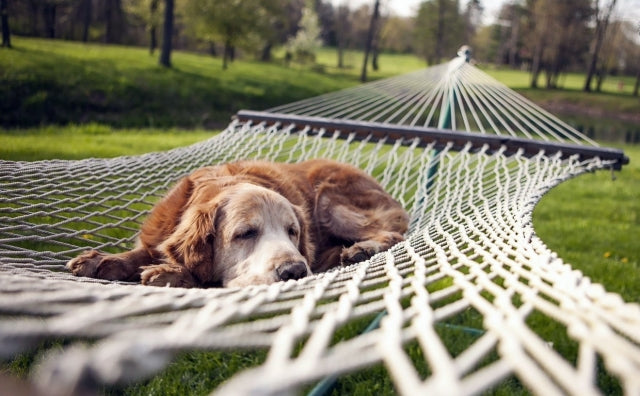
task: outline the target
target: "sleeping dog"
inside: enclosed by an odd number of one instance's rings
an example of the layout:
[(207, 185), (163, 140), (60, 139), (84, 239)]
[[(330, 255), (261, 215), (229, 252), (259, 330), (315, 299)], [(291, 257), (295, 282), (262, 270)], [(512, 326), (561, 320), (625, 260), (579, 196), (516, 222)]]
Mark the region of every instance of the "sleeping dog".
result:
[(69, 261), (66, 266), (76, 275), (111, 280), (138, 281), (147, 285), (182, 287), (237, 287), (297, 279), (338, 266), (363, 261), (403, 240), (403, 234), (407, 231), (409, 218), (405, 211), (374, 179), (355, 167), (329, 160), (318, 159), (295, 164), (254, 161), (244, 161), (202, 168), (183, 178), (153, 209), (141, 228), (137, 245), (133, 250), (117, 254), (111, 254), (90, 250)]

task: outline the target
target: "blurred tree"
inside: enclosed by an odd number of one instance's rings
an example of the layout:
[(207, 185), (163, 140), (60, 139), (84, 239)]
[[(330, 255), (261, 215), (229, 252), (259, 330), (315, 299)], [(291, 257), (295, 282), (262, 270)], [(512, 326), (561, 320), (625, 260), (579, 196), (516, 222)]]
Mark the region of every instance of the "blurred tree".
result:
[(349, 40), (351, 48), (363, 49), (366, 45), (366, 41), (372, 14), (372, 8), (367, 2), (358, 8), (352, 11), (349, 20), (350, 27), (349, 25), (350, 36)]
[(532, 52), (531, 80), (530, 84), (531, 88), (537, 88), (539, 75), (542, 69), (544, 51), (551, 34), (550, 27), (551, 22), (549, 14), (545, 10), (547, 0), (538, 0), (529, 5), (532, 17), (530, 22), (529, 41), (532, 47)]
[(224, 46), (223, 55), (223, 69), (227, 69), (229, 62), (234, 60), (236, 46), (241, 45), (255, 47), (258, 41), (262, 41), (261, 33), (264, 33), (265, 25), (262, 21), (267, 17), (268, 11), (259, 0), (189, 0), (183, 7), (189, 33), (194, 37), (209, 43), (221, 42)]
[(293, 55), (300, 63), (315, 62), (315, 54), (317, 50), (322, 44), (320, 37), (321, 29), (319, 25), (317, 16), (314, 10), (311, 6), (307, 5), (302, 9), (302, 17), (299, 24), (299, 28), (295, 36), (288, 40), (286, 45), (287, 51)]
[(459, 12), (459, 4), (458, 0), (427, 0), (420, 4), (416, 18), (415, 29), (416, 48), (429, 64), (439, 63), (443, 58), (447, 58), (453, 56), (462, 43), (464, 32), (464, 22), (462, 17)]
[(344, 61), (344, 49), (349, 45), (350, 31), (350, 11), (347, 5), (343, 4), (336, 9), (335, 29), (337, 49), (337, 67), (342, 68), (345, 66)]
[(522, 46), (521, 40), (526, 10), (517, 0), (513, 0), (512, 2), (503, 4), (500, 10), (497, 23), (493, 27), (493, 36), (496, 43), (495, 50), (495, 63), (500, 64), (507, 64), (515, 68), (521, 61), (519, 52)]
[(298, 28), (298, 23), (302, 16), (302, 10), (304, 6), (304, 0), (269, 0), (260, 2), (264, 10), (259, 19), (255, 21), (255, 31), (249, 34), (256, 36), (257, 41), (261, 41), (262, 48), (260, 58), (263, 62), (271, 60), (271, 50), (275, 46), (286, 42), (288, 38), (294, 35)]
[(149, 48), (150, 54), (153, 54), (157, 46), (157, 28), (160, 22), (160, 16), (161, 12), (159, 9), (159, 0), (149, 0), (149, 19), (147, 22), (147, 27), (149, 34)]
[(2, 25), (2, 46), (4, 47), (11, 48), (10, 33), (10, 29), (8, 15), (9, 15), (8, 10), (8, 0), (0, 0), (0, 22)]
[(521, 33), (522, 18), (525, 11), (521, 5), (514, 1), (508, 9), (508, 14), (510, 26), (508, 43), (507, 47), (508, 59), (508, 64), (514, 69), (520, 61), (519, 56), (520, 39)]
[(470, 44), (472, 41), (477, 29), (481, 26), (482, 20), (482, 16), (484, 8), (482, 5), (480, 0), (469, 0), (466, 5), (465, 10), (463, 14), (464, 26), (464, 44)]
[[(380, 14), (379, 12), (380, 6), (380, 0), (375, 0), (374, 8), (371, 17), (365, 47), (364, 57), (363, 64), (361, 72), (360, 81), (365, 83), (367, 80), (367, 71), (369, 55), (372, 49), (375, 33), (377, 29), (378, 22)], [(377, 66), (374, 66), (374, 70), (377, 70)]]
[(380, 31), (380, 45), (383, 50), (399, 53), (409, 53), (413, 51), (414, 43), (412, 38), (414, 27), (413, 18), (390, 16), (384, 22)]
[[(634, 53), (633, 55), (634, 61), (632, 64), (635, 65), (636, 71), (636, 78), (633, 91), (633, 96), (638, 96), (640, 88), (640, 45), (637, 44), (640, 37), (640, 22), (637, 22), (637, 26), (635, 26), (635, 29), (629, 29), (634, 33), (630, 34), (631, 40), (635, 45), (632, 46)], [(632, 37), (637, 35), (637, 37)]]
[[(617, 0), (608, 0), (608, 4), (605, 4), (599, 0), (593, 0), (595, 27), (594, 36), (591, 44), (590, 59), (588, 66), (587, 73), (583, 90), (590, 93), (592, 80), (596, 73), (599, 55), (609, 24), (610, 19), (613, 13)], [(597, 90), (600, 91), (601, 82), (600, 80)]]
[(104, 43), (123, 43), (123, 38), (126, 34), (126, 26), (122, 4), (122, 0), (104, 0), (103, 7), (103, 15), (105, 26)]
[(336, 10), (330, 0), (314, 0), (314, 9), (316, 13), (321, 30), (320, 37), (325, 44), (331, 46), (337, 45), (336, 32), (336, 26), (335, 22), (336, 16)]
[(124, 9), (127, 13), (140, 19), (145, 27), (149, 38), (149, 48), (150, 54), (153, 54), (157, 46), (157, 31), (162, 21), (162, 10), (160, 6), (160, 0), (124, 0)]
[(599, 51), (598, 59), (596, 64), (595, 81), (596, 85), (595, 90), (601, 92), (603, 83), (606, 77), (612, 71), (616, 72), (621, 69), (626, 59), (623, 36), (621, 31), (622, 23), (618, 21), (611, 21), (604, 36), (603, 42)]
[(582, 56), (587, 52), (589, 36), (587, 24), (591, 16), (592, 11), (588, 0), (565, 0), (561, 2), (553, 0), (532, 0), (529, 5), (532, 25), (529, 32), (528, 39), (532, 47), (531, 88), (537, 87), (537, 82), (540, 72), (544, 69), (546, 76), (546, 88), (556, 88), (560, 73), (571, 64), (579, 64), (583, 61)]
[(56, 1), (44, 1), (43, 4), (43, 18), (45, 27), (45, 31), (46, 37), (51, 38), (56, 38), (56, 13), (58, 5)]
[(86, 43), (89, 39), (89, 32), (92, 18), (93, 6), (93, 0), (82, 0), (80, 3), (80, 12), (82, 16), (82, 41)]
[(174, 15), (174, 0), (165, 0), (164, 9), (163, 38), (162, 47), (159, 62), (160, 65), (168, 68), (171, 67), (171, 62), (172, 40), (173, 35)]
[(480, 62), (487, 62), (491, 59), (495, 59), (495, 54), (497, 50), (497, 41), (493, 39), (494, 25), (489, 25), (485, 26), (480, 26), (477, 30), (471, 41), (471, 45), (473, 52), (473, 59)]

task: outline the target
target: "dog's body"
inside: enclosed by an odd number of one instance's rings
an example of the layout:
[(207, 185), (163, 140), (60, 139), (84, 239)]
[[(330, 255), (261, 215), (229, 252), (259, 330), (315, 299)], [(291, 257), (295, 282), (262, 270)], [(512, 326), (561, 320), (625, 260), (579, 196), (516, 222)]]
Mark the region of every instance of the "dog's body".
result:
[(408, 226), (408, 216), (401, 206), (387, 194), (375, 180), (355, 167), (328, 160), (312, 160), (296, 164), (247, 161), (203, 168), (182, 179), (154, 208), (142, 226), (137, 247), (130, 251), (118, 254), (107, 254), (95, 251), (87, 251), (69, 262), (67, 266), (75, 275), (114, 280), (140, 281), (144, 284), (163, 286), (192, 287), (223, 286), (227, 287), (270, 283), (281, 280), (298, 279), (311, 273), (324, 271), (336, 266), (362, 261), (402, 240)]

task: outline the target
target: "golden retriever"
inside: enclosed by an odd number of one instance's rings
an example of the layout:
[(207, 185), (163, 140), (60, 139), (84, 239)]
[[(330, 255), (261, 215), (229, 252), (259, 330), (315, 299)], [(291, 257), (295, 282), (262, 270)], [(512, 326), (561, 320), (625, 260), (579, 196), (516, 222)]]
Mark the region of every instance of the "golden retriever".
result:
[(294, 164), (253, 161), (245, 161), (202, 168), (183, 178), (153, 209), (141, 228), (136, 249), (118, 254), (108, 254), (93, 250), (84, 252), (66, 264), (74, 275), (112, 280), (139, 281), (148, 285), (183, 287), (236, 287), (297, 279), (338, 266), (363, 261), (403, 240), (403, 234), (407, 231), (409, 218), (405, 211), (374, 179), (355, 167), (329, 160), (319, 159)]

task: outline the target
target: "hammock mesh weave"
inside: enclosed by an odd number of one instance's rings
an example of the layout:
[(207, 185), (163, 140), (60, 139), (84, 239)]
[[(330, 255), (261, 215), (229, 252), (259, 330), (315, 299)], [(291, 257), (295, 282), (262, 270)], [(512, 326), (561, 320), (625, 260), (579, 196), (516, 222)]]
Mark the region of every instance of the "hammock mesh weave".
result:
[[(537, 237), (532, 225), (532, 209), (545, 193), (564, 180), (589, 171), (620, 167), (619, 153), (605, 149), (458, 58), (449, 63), (280, 107), (267, 112), (241, 112), (223, 132), (193, 146), (139, 156), (75, 161), (0, 162), (0, 356), (7, 360), (39, 346), (43, 340), (67, 339), (63, 346), (48, 354), (34, 367), (32, 379), (45, 390), (61, 392), (142, 380), (159, 373), (179, 351), (263, 348), (267, 351), (265, 362), (234, 374), (213, 392), (231, 395), (255, 393), (272, 394), (295, 392), (330, 375), (340, 376), (378, 365), (384, 368), (398, 393), (453, 395), (485, 392), (514, 379), (533, 394), (599, 394), (598, 377), (605, 374), (616, 379), (626, 394), (640, 394), (640, 308), (607, 291), (564, 262)], [(179, 178), (202, 166), (249, 158), (291, 162), (326, 156), (358, 166), (374, 176), (410, 212), (411, 224), (406, 241), (361, 263), (294, 281), (235, 289), (195, 289), (163, 288), (75, 277), (64, 269), (65, 262), (89, 247), (115, 253), (133, 247), (138, 228), (153, 205)], [(343, 331), (349, 324), (372, 321), (378, 315), (380, 323), (366, 332)], [(540, 323), (574, 347), (567, 357), (565, 345), (548, 341)]]

